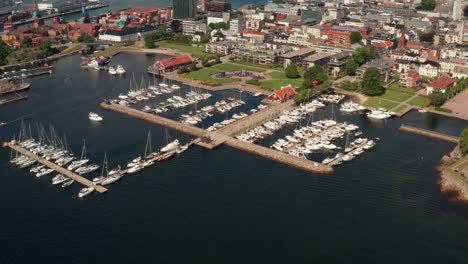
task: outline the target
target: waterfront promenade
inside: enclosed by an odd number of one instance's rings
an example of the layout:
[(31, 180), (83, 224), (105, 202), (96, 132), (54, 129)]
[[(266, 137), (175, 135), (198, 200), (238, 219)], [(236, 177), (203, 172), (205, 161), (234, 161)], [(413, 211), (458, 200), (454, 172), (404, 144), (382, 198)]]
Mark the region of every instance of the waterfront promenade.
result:
[(272, 117), (268, 111), (279, 113), (290, 107), (292, 103), (288, 102), (287, 103), (279, 104), (260, 111), (256, 114), (241, 120), (239, 124), (234, 123), (225, 129), (214, 132), (208, 132), (200, 128), (190, 125), (185, 124), (156, 115), (148, 113), (117, 104), (111, 104), (101, 103), (100, 106), (105, 109), (125, 114), (132, 117), (141, 119), (155, 124), (164, 126), (186, 134), (198, 137), (194, 142), (200, 146), (209, 149), (213, 149), (223, 144), (247, 152), (300, 169), (310, 172), (315, 173), (327, 174), (333, 172), (333, 168), (314, 161), (298, 158), (285, 153), (258, 145), (249, 143), (230, 137), (251, 124), (265, 120), (265, 118)]
[(8, 147), (30, 158), (35, 160), (40, 163), (67, 177), (76, 181), (87, 187), (94, 188), (94, 190), (100, 193), (108, 192), (108, 189), (100, 185), (96, 185), (91, 181), (73, 172), (61, 167), (54, 163), (42, 158), (27, 150), (17, 145), (9, 143), (11, 144), (7, 144)]

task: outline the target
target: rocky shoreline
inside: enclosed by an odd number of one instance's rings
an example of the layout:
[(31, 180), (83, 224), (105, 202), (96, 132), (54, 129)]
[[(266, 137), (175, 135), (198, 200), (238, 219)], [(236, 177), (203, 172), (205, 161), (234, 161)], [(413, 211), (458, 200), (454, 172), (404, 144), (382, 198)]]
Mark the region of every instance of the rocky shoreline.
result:
[(442, 157), (440, 166), (438, 166), (439, 176), (439, 183), (443, 194), (447, 195), (449, 200), (468, 204), (468, 179), (464, 179), (459, 176), (454, 174), (447, 170), (448, 167), (459, 160), (461, 157), (461, 153), (458, 145), (449, 155)]

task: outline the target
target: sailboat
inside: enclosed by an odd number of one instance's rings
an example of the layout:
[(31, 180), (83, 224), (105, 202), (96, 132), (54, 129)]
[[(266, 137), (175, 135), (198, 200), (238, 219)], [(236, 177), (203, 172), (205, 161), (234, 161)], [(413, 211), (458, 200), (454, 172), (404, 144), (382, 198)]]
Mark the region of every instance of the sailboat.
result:
[(102, 182), (106, 177), (107, 169), (107, 154), (105, 151), (101, 175), (97, 177), (92, 180), (94, 184), (98, 184)]
[(86, 148), (85, 139), (84, 141), (80, 160), (74, 161), (66, 168), (71, 171), (72, 171), (84, 165), (89, 162), (89, 159), (86, 159)]
[(151, 134), (149, 130), (148, 132), (147, 139), (145, 149), (144, 158), (148, 160), (154, 158), (155, 155), (152, 152), (152, 151)]
[(348, 131), (347, 130), (347, 134), (345, 146), (345, 151), (346, 153), (351, 151), (353, 148), (347, 145), (349, 145), (349, 136), (350, 132)]
[(180, 144), (178, 140), (177, 139), (171, 142), (170, 136), (169, 135), (167, 129), (166, 130), (166, 137), (167, 145), (165, 147), (161, 148), (161, 152), (170, 152), (176, 150), (178, 148)]

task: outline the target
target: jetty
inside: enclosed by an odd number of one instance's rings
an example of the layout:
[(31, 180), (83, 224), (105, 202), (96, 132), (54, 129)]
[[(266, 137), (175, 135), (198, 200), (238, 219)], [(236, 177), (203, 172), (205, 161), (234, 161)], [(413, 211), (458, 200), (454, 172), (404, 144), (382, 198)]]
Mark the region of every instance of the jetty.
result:
[(274, 106), (270, 110), (267, 108), (251, 116), (242, 121), (244, 124), (238, 124), (234, 123), (226, 129), (212, 132), (208, 132), (203, 129), (190, 125), (185, 124), (166, 118), (154, 114), (148, 113), (125, 106), (117, 104), (104, 102), (99, 105), (105, 109), (125, 114), (129, 116), (147, 121), (157, 125), (161, 125), (180, 132), (193, 136), (198, 138), (193, 142), (200, 146), (211, 150), (223, 144), (237, 149), (263, 157), (275, 161), (297, 168), (310, 172), (316, 173), (327, 174), (333, 172), (333, 167), (309, 160), (295, 157), (285, 153), (262, 146), (242, 141), (232, 137), (231, 136), (239, 132), (239, 130), (246, 129), (248, 123), (251, 125), (272, 116), (272, 109), (274, 113), (279, 113), (283, 110), (291, 106), (287, 104), (282, 104)]
[(94, 188), (94, 190), (100, 193), (104, 193), (108, 191), (108, 189), (100, 185), (96, 185), (91, 181), (73, 172), (61, 167), (54, 163), (42, 158), (22, 147), (18, 145), (10, 143), (7, 143), (6, 146), (23, 155), (35, 160), (40, 163), (67, 177), (76, 181), (87, 187)]
[(455, 143), (459, 143), (459, 137), (449, 135), (429, 130), (414, 127), (402, 124), (399, 129), (401, 131), (412, 133), (424, 136), (433, 138), (450, 142)]
[(18, 93), (12, 93), (14, 94), (3, 95), (5, 96), (0, 96), (0, 106), (6, 104), (11, 103), (22, 100), (28, 99), (28, 97), (27, 95), (23, 95)]

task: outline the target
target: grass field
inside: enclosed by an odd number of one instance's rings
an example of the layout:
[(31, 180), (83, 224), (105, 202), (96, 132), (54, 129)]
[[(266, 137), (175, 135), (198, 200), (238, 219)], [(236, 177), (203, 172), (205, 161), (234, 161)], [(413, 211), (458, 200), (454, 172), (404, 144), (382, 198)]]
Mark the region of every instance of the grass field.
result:
[(391, 109), (397, 106), (399, 104), (395, 102), (393, 102), (376, 97), (371, 97), (365, 101), (363, 105), (367, 107), (380, 108)]
[[(236, 64), (249, 66), (257, 68), (260, 68), (266, 70), (267, 70), (272, 68), (268, 65), (261, 65), (248, 62), (244, 61), (232, 61), (233, 64)], [(278, 68), (278, 70), (282, 70), (282, 68)]]
[(215, 59), (219, 56), (218, 55), (205, 52), (203, 48), (201, 47), (194, 47), (188, 44), (184, 44), (172, 41), (161, 41), (156, 44), (160, 47), (167, 48), (176, 49), (182, 52), (191, 54), (194, 58), (195, 57), (202, 59)]
[(105, 55), (111, 57), (117, 54), (122, 51), (123, 48), (124, 50), (124, 46), (122, 45), (115, 45), (105, 50), (95, 53), (91, 56), (96, 57), (103, 55)]
[(70, 54), (81, 50), (87, 47), (85, 46), (87, 45), (81, 44), (80, 44), (76, 46), (71, 48), (68, 48), (64, 50), (59, 54), (61, 55)]
[(430, 100), (428, 98), (420, 96), (417, 97), (413, 99), (408, 102), (409, 104), (414, 106), (423, 107), (427, 106), (430, 102)]
[(274, 79), (272, 80), (262, 81), (261, 84), (262, 87), (265, 88), (269, 90), (277, 90), (284, 86), (286, 86), (290, 84), (294, 86), (300, 87), (304, 81), (303, 79)]
[(378, 97), (385, 99), (386, 99), (399, 102), (403, 102), (403, 101), (407, 100), (412, 97), (412, 94), (407, 93), (398, 91), (392, 90), (387, 89), (383, 95)]
[(248, 66), (239, 65), (228, 63), (221, 63), (223, 64), (218, 64), (211, 67), (211, 69), (216, 69), (216, 70), (229, 72), (230, 71), (238, 71), (244, 69), (250, 71), (258, 72), (262, 72), (266, 70), (260, 68)]
[(274, 79), (288, 79), (288, 78), (284, 72), (274, 71), (268, 73), (266, 74), (270, 76)]
[(218, 85), (235, 82), (239, 80), (239, 79), (232, 78), (222, 79), (216, 79), (209, 76), (213, 74), (221, 71), (218, 70), (209, 68), (205, 68), (203, 69), (199, 69), (201, 70), (191, 72), (186, 75), (189, 79), (201, 80), (204, 83), (208, 85)]

